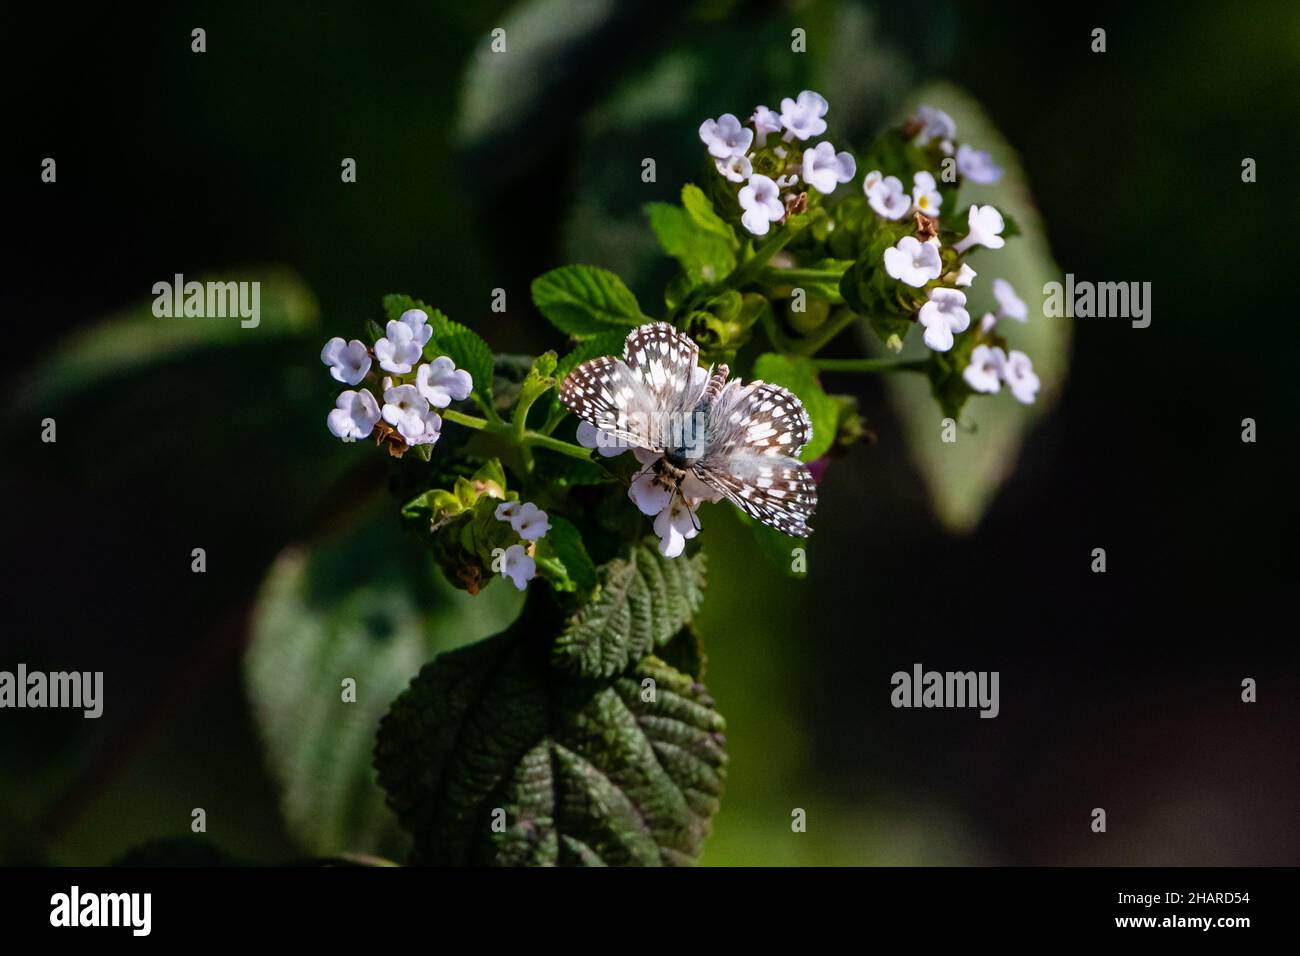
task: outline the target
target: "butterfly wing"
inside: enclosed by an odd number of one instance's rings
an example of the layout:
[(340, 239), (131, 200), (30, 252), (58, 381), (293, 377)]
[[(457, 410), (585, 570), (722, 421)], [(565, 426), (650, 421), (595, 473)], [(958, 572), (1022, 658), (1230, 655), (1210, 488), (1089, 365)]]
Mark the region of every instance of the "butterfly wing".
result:
[(727, 384), (709, 410), (708, 438), (705, 455), (692, 469), (696, 477), (756, 519), (784, 533), (800, 537), (812, 534), (806, 523), (818, 504), (816, 486), (809, 470), (796, 456), (812, 437), (811, 423), (799, 399), (783, 387), (757, 381), (746, 386), (735, 380)]
[(666, 323), (649, 323), (631, 331), (625, 342), (624, 360), (607, 355), (578, 365), (561, 384), (560, 401), (580, 418), (627, 443), (655, 451), (663, 451), (675, 425), (679, 435), (683, 418), (695, 408), (708, 380), (707, 372), (698, 366), (698, 345), (689, 337)]

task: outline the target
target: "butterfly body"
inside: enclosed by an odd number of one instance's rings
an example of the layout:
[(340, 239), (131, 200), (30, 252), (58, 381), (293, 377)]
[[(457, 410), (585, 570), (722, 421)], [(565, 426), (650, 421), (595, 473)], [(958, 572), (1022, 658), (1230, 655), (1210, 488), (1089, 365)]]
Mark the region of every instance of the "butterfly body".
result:
[(639, 448), (641, 461), (656, 455), (644, 471), (653, 483), (686, 500), (728, 498), (753, 517), (785, 533), (806, 538), (811, 532), (806, 522), (816, 508), (816, 488), (808, 469), (796, 456), (811, 437), (811, 425), (799, 399), (784, 388), (759, 381), (748, 383), (727, 379), (730, 370), (724, 365), (708, 371), (698, 366), (698, 345), (667, 323), (652, 323), (633, 330), (627, 338), (623, 360), (608, 355), (577, 366), (559, 388), (561, 401), (579, 417), (625, 447)]

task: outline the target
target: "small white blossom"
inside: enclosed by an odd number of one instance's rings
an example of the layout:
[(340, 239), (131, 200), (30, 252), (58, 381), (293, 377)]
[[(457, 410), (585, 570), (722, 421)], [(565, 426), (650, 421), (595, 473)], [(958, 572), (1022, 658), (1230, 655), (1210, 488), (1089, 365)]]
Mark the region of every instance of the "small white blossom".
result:
[(512, 523), (519, 512), (522, 504), (518, 501), (505, 501), (498, 505), (495, 510), (494, 515), (497, 520)]
[(433, 329), (428, 324), (428, 316), (422, 309), (411, 309), (404, 312), (397, 320), (411, 328), (413, 340), (422, 348), (432, 339)]
[(782, 122), (779, 114), (760, 104), (755, 110), (751, 118), (756, 132), (756, 145), (761, 148), (765, 146), (767, 134), (778, 133), (782, 131)]
[(603, 431), (597, 427), (585, 421), (579, 421), (576, 436), (578, 443), (584, 447), (597, 450), (602, 457), (613, 457), (628, 450), (628, 445), (617, 436)]
[(716, 120), (707, 118), (699, 127), (699, 136), (707, 147), (710, 155), (718, 159), (726, 159), (734, 155), (747, 153), (754, 138), (754, 131), (743, 126), (734, 114), (725, 113)]
[(658, 480), (653, 468), (647, 467), (637, 474), (629, 488), (628, 495), (642, 513), (648, 516), (656, 516), (667, 507), (672, 497), (672, 490)]
[(374, 347), (374, 352), (382, 369), (395, 374), (404, 374), (409, 372), (420, 359), (423, 345), (417, 339), (417, 334), (412, 325), (400, 320), (393, 320), (386, 323), (386, 336), (377, 340)]
[(361, 341), (354, 339), (349, 342), (340, 337), (334, 337), (329, 340), (321, 351), (321, 361), (330, 367), (330, 374), (336, 381), (350, 385), (358, 384), (368, 373), (371, 367), (371, 358), (366, 347)]
[(998, 278), (993, 281), (992, 288), (994, 296), (998, 303), (998, 316), (1002, 318), (1011, 318), (1023, 323), (1028, 321), (1028, 309), (1026, 303), (1018, 296), (1011, 284), (1004, 279)]
[(927, 145), (932, 139), (949, 140), (955, 138), (956, 134), (955, 123), (948, 114), (941, 110), (927, 106), (919, 106), (916, 115), (922, 126), (914, 141), (919, 145)]
[(928, 301), (922, 306), (918, 315), (918, 321), (925, 328), (924, 341), (934, 351), (947, 352), (953, 345), (953, 335), (966, 330), (970, 322), (969, 312), (965, 309), (966, 297), (964, 293), (956, 289), (936, 288), (931, 290)]
[(773, 180), (763, 174), (755, 174), (750, 177), (748, 184), (739, 191), (738, 196), (739, 203), (744, 212), (742, 216), (742, 223), (753, 235), (764, 236), (769, 231), (770, 223), (778, 221), (785, 216), (785, 208), (779, 196), (779, 188)]
[(715, 166), (720, 174), (732, 182), (745, 182), (752, 174), (752, 164), (749, 158), (743, 154), (738, 154), (726, 159), (715, 159)]
[(505, 550), (502, 563), (502, 574), (512, 581), (516, 588), (521, 591), (525, 590), (528, 581), (534, 578), (536, 574), (536, 565), (534, 559), (528, 555), (523, 545), (517, 544), (511, 546)]
[(977, 272), (967, 264), (962, 263), (953, 280), (954, 285), (958, 287), (970, 287), (977, 276)]
[(968, 214), (969, 234), (953, 247), (959, 255), (976, 244), (992, 249), (1000, 249), (1006, 244), (1001, 234), (1005, 224), (1002, 216), (993, 205), (980, 206), (972, 205)]
[(1017, 400), (1024, 404), (1032, 404), (1040, 387), (1040, 380), (1033, 370), (1032, 361), (1024, 352), (1013, 350), (1008, 353), (1003, 370), (1003, 378)]
[(985, 313), (981, 319), (980, 326), (981, 332), (986, 333), (990, 331), (995, 327), (997, 319), (993, 313)]
[(416, 386), (420, 393), (434, 408), (446, 408), (452, 400), (461, 401), (469, 396), (473, 387), (472, 377), (467, 371), (456, 369), (453, 360), (447, 356), (440, 356), (431, 363), (419, 366), (416, 377)]
[(539, 508), (532, 502), (527, 502), (522, 504), (516, 513), (509, 519), (512, 526), (522, 539), (528, 541), (534, 541), (544, 537), (551, 527), (547, 513)]
[(998, 182), (1002, 175), (1002, 168), (993, 163), (990, 152), (975, 150), (965, 143), (958, 147), (956, 154), (956, 165), (961, 176), (976, 184), (992, 184)]
[(923, 170), (914, 174), (914, 185), (912, 193), (914, 206), (917, 211), (929, 217), (937, 216), (942, 203), (942, 197), (937, 188), (936, 182), (932, 174)]
[(669, 506), (660, 511), (653, 523), (654, 532), (660, 538), (659, 551), (664, 557), (675, 558), (683, 552), (686, 541), (696, 536), (700, 532), (696, 511), (700, 502), (677, 495)]
[(383, 419), (395, 428), (408, 444), (417, 444), (425, 429), (429, 408), (428, 404), (414, 385), (407, 384), (388, 388), (384, 393)]
[(1002, 373), (1006, 358), (1005, 352), (997, 346), (979, 345), (973, 349), (969, 364), (963, 373), (964, 380), (976, 392), (994, 394), (1000, 391)]
[(431, 445), (439, 441), (442, 424), (442, 418), (431, 408), (423, 414), (423, 430), (413, 439), (408, 439), (408, 444), (413, 446), (426, 444)]
[(336, 399), (336, 407), (327, 415), (327, 427), (332, 434), (343, 440), (357, 440), (369, 437), (381, 416), (377, 401), (367, 388), (359, 391), (345, 390)]
[(831, 143), (823, 141), (803, 154), (802, 167), (803, 180), (824, 194), (832, 193), (838, 184), (849, 182), (856, 172), (856, 164), (852, 155), (844, 151), (837, 153)]
[(937, 241), (922, 242), (913, 236), (904, 236), (895, 246), (885, 250), (883, 254), (884, 267), (889, 276), (917, 288), (923, 287), (927, 282), (939, 277), (942, 268)]
[(798, 95), (797, 99), (783, 98), (781, 102), (781, 110), (780, 119), (787, 132), (784, 138), (788, 141), (797, 137), (801, 142), (824, 133), (828, 127), (824, 117), (828, 109), (828, 102), (819, 94), (810, 90), (805, 90)]
[(908, 213), (911, 205), (911, 199), (906, 193), (900, 180), (893, 176), (883, 177), (879, 171), (871, 171), (864, 179), (863, 187), (871, 208), (879, 215), (890, 220), (898, 220)]

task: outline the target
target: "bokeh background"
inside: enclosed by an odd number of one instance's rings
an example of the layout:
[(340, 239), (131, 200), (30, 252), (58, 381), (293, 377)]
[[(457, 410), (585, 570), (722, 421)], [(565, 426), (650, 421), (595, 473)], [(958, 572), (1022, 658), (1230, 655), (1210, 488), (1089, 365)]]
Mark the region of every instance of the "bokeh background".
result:
[[(857, 394), (877, 439), (832, 464), (805, 581), (791, 581), (755, 552), (749, 532), (720, 507), (707, 515), (711, 579), (700, 623), (710, 654), (707, 681), (729, 723), (730, 779), (704, 864), (1297, 864), (1299, 856), (1295, 625), (1283, 542), (1294, 541), (1294, 324), (1287, 230), (1300, 210), (1293, 185), (1300, 100), (1300, 8), (1288, 3), (1141, 5), (764, 3), (624, 3), (566, 0), (389, 7), (232, 1), (146, 11), (115, 7), (63, 16), (40, 4), (4, 12), (6, 281), (0, 287), (7, 338), (0, 480), (5, 607), (0, 666), (106, 671), (106, 714), (96, 722), (63, 712), (0, 712), (0, 862), (103, 864), (154, 838), (189, 834), (192, 807), (206, 809), (210, 842), (238, 859), (271, 862), (355, 850), (401, 855), (401, 842), (366, 771), (374, 721), (425, 658), (500, 628), (517, 604), (493, 588), (473, 602), (439, 584), (397, 528), (381, 456), (335, 442), (323, 428), (333, 392), (316, 354), (327, 335), (354, 333), (388, 291), (410, 292), (475, 328), (499, 351), (532, 352), (562, 344), (529, 304), (528, 281), (567, 260), (617, 266), (647, 304), (668, 274), (638, 210), (699, 173), (698, 121), (812, 87), (828, 94), (835, 136), (861, 147), (933, 82), (965, 91), (1018, 154), (1057, 265), (1081, 278), (1153, 283), (1153, 325), (1079, 319), (1058, 405), (1029, 430), (1019, 459), (968, 534), (947, 527), (892, 401), (878, 381), (830, 375), (827, 386)], [(174, 275), (264, 280), (262, 327), (149, 317), (150, 287)], [(889, 675), (912, 664), (1001, 671), (1001, 715), (891, 709)], [(362, 700), (340, 717), (338, 675), (358, 676)], [(489, 30), (507, 29), (508, 57), (491, 60)], [(657, 157), (657, 183), (640, 182), (640, 157)], [(341, 158), (357, 158), (358, 183), (340, 184)], [(807, 29), (808, 53), (789, 53), (791, 28)], [(1089, 832), (1091, 808), (1107, 809), (1108, 833)], [(43, 157), (57, 158), (57, 184), (38, 181)], [(1108, 573), (1089, 572), (1092, 548), (1107, 548)], [(39, 442), (43, 417), (57, 418), (58, 443)], [(1258, 680), (1259, 703), (1240, 702), (1242, 678)], [(1241, 182), (1242, 157), (1258, 160), (1259, 183)], [(190, 573), (191, 548), (206, 548), (208, 572)], [(189, 52), (193, 27), (207, 30), (207, 54)], [(1259, 442), (1241, 443), (1242, 418), (1258, 421)], [(791, 833), (791, 809), (807, 810), (808, 832)], [(1092, 28), (1107, 29), (1107, 52), (1090, 52)], [(488, 309), (495, 287), (507, 289), (507, 314)]]

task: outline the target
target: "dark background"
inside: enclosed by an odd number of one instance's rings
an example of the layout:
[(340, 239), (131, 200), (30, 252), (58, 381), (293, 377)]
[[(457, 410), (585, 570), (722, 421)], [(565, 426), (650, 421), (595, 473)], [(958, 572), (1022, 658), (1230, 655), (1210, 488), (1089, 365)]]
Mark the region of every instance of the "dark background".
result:
[[(974, 534), (953, 537), (931, 515), (877, 382), (832, 378), (837, 390), (858, 392), (879, 439), (830, 469), (819, 514), (823, 549), (800, 584), (751, 567), (745, 530), (719, 516), (706, 538), (714, 571), (703, 621), (712, 656), (709, 682), (730, 725), (732, 780), (705, 863), (1298, 863), (1296, 627), (1284, 589), (1283, 544), (1297, 532), (1292, 476), (1294, 319), (1289, 242), (1300, 96), (1300, 9), (1288, 4), (1048, 7), (919, 3), (865, 6), (874, 44), (861, 55), (883, 78), (854, 119), (860, 145), (916, 83), (942, 77), (966, 87), (1020, 152), (1059, 266), (1083, 278), (1152, 282), (1153, 325), (1079, 319), (1066, 390)], [(528, 281), (571, 257), (575, 209), (588, 188), (631, 210), (642, 202), (600, 180), (589, 142), (608, 94), (681, 49), (714, 51), (682, 117), (649, 121), (633, 155), (661, 155), (658, 200), (686, 178), (698, 118), (798, 91), (811, 67), (762, 52), (807, 22), (811, 64), (840, 4), (625, 4), (593, 37), (557, 45), (531, 83), (512, 90), (518, 121), (466, 145), (455, 135), (471, 61), (513, 5), (488, 3), (392, 10), (369, 4), (248, 3), (159, 10), (7, 10), (3, 32), (7, 147), (1, 154), (8, 266), (0, 297), (8, 335), (3, 493), (6, 615), (0, 665), (106, 670), (111, 704), (102, 720), (0, 711), (0, 833), (6, 860), (99, 863), (152, 836), (187, 833), (190, 806), (216, 806), (213, 841), (252, 860), (283, 859), (303, 851), (283, 825), (239, 672), (246, 618), (268, 564), (286, 544), (319, 536), (382, 487), (382, 469), (332, 441), (321, 426), (332, 395), (315, 356), (326, 335), (353, 335), (386, 291), (410, 291), (479, 330), (498, 351), (527, 352), (561, 344), (527, 302)], [(292, 268), (319, 302), (322, 332), (169, 356), (165, 367), (115, 372), (62, 406), (43, 363), (96, 319), (148, 300), (157, 280), (229, 273), (267, 263)], [(888, 676), (915, 663), (1001, 671), (1002, 716), (890, 709)], [(43, 401), (58, 412), (59, 443), (39, 443)], [(208, 547), (209, 573), (189, 573), (195, 541)], [(790, 808), (808, 809), (809, 833), (789, 833)], [(339, 183), (341, 157), (358, 158), (358, 183)], [(1089, 833), (1091, 808), (1107, 808), (1109, 833)], [(58, 184), (39, 182), (42, 157), (58, 159)], [(190, 53), (191, 27), (207, 29), (208, 53)], [(1089, 573), (1092, 548), (1107, 548), (1108, 573)], [(504, 317), (487, 309), (496, 286), (513, 305)], [(1259, 681), (1259, 703), (1240, 702), (1243, 677)], [(1107, 28), (1108, 52), (1089, 52), (1094, 26)], [(1258, 160), (1258, 183), (1240, 181), (1244, 156)], [(1239, 440), (1244, 417), (1258, 421), (1258, 443)]]

